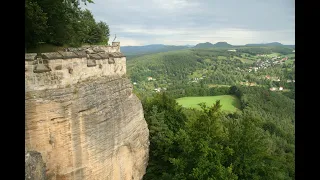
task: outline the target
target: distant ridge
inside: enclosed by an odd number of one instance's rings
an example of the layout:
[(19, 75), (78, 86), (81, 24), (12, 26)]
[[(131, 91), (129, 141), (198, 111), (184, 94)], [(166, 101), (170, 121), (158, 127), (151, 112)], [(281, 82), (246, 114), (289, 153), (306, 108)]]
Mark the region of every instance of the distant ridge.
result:
[(126, 55), (134, 55), (147, 54), (154, 53), (171, 51), (185, 49), (190, 47), (186, 46), (176, 46), (172, 45), (154, 44), (150, 44), (152, 45), (138, 46), (122, 46), (120, 47), (120, 51)]
[(209, 42), (204, 42), (206, 43), (200, 43), (193, 47), (196, 48), (207, 48), (214, 47), (214, 45), (213, 44)]
[(267, 43), (253, 44), (247, 44), (244, 46), (284, 46), (284, 45), (278, 42), (270, 42), (272, 43)]
[(268, 43), (254, 44), (248, 44), (244, 45), (247, 46), (252, 47), (252, 46), (256, 47), (260, 46), (261, 47), (265, 46), (266, 48), (266, 46), (269, 47), (274, 46), (272, 47), (278, 46), (278, 47), (280, 46), (290, 48), (295, 48), (295, 45), (285, 45), (278, 42), (270, 42), (272, 43)]
[(284, 45), (278, 42), (264, 43), (256, 44), (236, 45), (232, 45), (226, 42), (218, 42), (214, 44), (213, 44), (209, 42), (204, 42), (206, 43), (199, 43), (195, 46), (191, 45), (174, 45), (154, 44), (142, 46), (121, 46), (120, 48), (121, 52), (125, 54), (127, 56), (136, 56), (155, 53), (172, 51), (185, 49), (192, 48), (226, 48), (247, 47), (278, 47), (295, 48), (295, 45)]
[(212, 46), (217, 47), (232, 47), (234, 46), (226, 42), (218, 42)]
[(226, 42), (218, 42), (214, 44), (210, 43), (211, 42), (207, 42), (205, 43), (201, 43), (197, 44), (194, 48), (204, 48), (219, 47), (233, 47), (233, 45), (229, 44)]

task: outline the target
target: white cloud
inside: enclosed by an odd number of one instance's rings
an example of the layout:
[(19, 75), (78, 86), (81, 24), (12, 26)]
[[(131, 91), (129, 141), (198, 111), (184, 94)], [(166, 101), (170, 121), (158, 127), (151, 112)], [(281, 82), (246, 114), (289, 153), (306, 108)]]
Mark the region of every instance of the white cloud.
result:
[(167, 11), (176, 10), (182, 10), (184, 9), (193, 7), (194, 8), (198, 5), (197, 1), (179, 0), (153, 0), (151, 1), (153, 6), (156, 7), (167, 10)]
[(195, 44), (203, 42), (208, 42), (215, 43), (221, 41), (226, 41), (231, 44), (239, 45), (243, 44), (252, 43), (271, 42), (275, 41), (287, 44), (294, 44), (294, 35), (295, 31), (294, 18), (294, 2), (291, 0), (270, 0), (266, 1), (244, 0), (240, 3), (236, 0), (134, 0), (94, 0), (96, 4), (91, 4), (86, 7), (92, 12), (97, 21), (105, 21), (109, 26), (111, 35), (110, 40), (116, 33), (121, 45), (171, 44), (174, 45), (191, 44)]
[[(121, 34), (131, 34), (137, 36), (136, 40), (140, 45), (155, 44), (161, 43), (162, 44), (182, 45), (187, 44), (195, 44), (199, 43), (208, 42), (214, 43), (224, 41), (234, 45), (238, 45), (250, 43), (262, 43), (273, 42), (277, 41), (286, 44), (294, 44), (294, 32), (286, 31), (256, 31), (245, 29), (226, 28), (220, 29), (203, 29), (199, 28), (195, 29), (147, 29), (140, 28), (130, 29), (127, 30), (123, 28)], [(126, 45), (126, 43), (121, 43), (122, 45)]]
[[(141, 46), (145, 44), (145, 42), (140, 40), (128, 38), (122, 37), (117, 38), (119, 37), (117, 37), (116, 41), (120, 42), (120, 45), (123, 46)], [(111, 43), (113, 39), (113, 38), (114, 37), (110, 38), (109, 43), (110, 45)]]

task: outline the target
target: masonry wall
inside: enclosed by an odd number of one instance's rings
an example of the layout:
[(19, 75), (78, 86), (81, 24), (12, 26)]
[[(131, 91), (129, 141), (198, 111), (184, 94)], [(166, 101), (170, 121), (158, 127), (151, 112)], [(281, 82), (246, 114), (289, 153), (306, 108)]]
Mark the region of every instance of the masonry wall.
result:
[(25, 55), (25, 83), (26, 91), (35, 90), (39, 90), (57, 88), (62, 88), (85, 80), (91, 77), (116, 76), (122, 76), (126, 74), (126, 58), (120, 51), (120, 46), (117, 42), (110, 46), (98, 46), (86, 48), (74, 48), (67, 52), (62, 52), (42, 53), (40, 56), (35, 53), (30, 53)]

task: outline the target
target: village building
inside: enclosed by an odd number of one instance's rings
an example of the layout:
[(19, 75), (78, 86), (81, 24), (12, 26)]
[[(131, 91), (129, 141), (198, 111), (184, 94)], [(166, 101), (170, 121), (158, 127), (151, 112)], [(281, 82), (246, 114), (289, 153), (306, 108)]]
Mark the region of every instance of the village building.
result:
[(159, 92), (161, 91), (161, 88), (155, 88), (154, 91)]

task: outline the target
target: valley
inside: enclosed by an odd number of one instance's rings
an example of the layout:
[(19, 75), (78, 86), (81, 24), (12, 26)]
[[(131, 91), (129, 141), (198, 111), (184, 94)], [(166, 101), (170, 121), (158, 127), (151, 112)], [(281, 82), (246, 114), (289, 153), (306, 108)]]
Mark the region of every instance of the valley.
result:
[[(295, 55), (292, 48), (280, 47), (255, 47), (239, 46), (235, 48), (193, 48), (175, 51), (157, 53), (135, 57), (128, 62), (128, 73), (134, 85), (134, 92), (150, 94), (157, 92), (166, 91), (174, 94), (178, 97), (189, 96), (188, 91), (192, 91), (192, 89), (201, 87), (202, 91), (209, 91), (212, 89), (224, 86), (241, 85), (246, 86), (258, 86), (267, 88), (272, 90), (275, 89), (282, 91), (290, 91), (294, 89), (293, 85), (295, 68)], [(209, 95), (210, 93), (205, 93), (199, 92), (200, 94)], [(237, 51), (228, 51), (232, 49)]]
[(68, 0), (59, 1), (47, 0), (25, 0), (25, 179), (50, 180), (240, 180), (292, 180), (297, 178), (295, 128), (296, 117), (295, 86), (295, 1), (212, 1), (208, 0), (196, 1), (181, 0), (165, 1), (138, 1)]
[(143, 179), (179, 179), (183, 177), (187, 179), (271, 179), (294, 179), (295, 175), (295, 131), (295, 56), (293, 47), (283, 46), (261, 46), (252, 45), (248, 46), (216, 47), (203, 48), (199, 47), (137, 56), (127, 61), (127, 73), (133, 84), (134, 92), (142, 102), (146, 121), (150, 132), (150, 150), (148, 166)]

